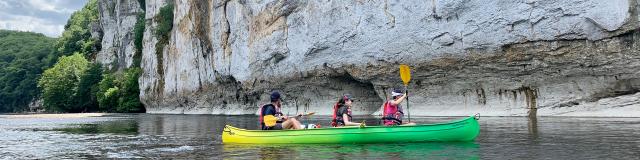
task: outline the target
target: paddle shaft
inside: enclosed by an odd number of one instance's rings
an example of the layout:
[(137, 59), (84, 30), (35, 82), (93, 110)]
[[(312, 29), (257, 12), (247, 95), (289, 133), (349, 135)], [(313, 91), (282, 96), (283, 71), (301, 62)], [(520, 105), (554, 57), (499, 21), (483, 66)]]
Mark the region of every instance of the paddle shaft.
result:
[(313, 115), (316, 113), (314, 112), (308, 112), (310, 113), (306, 113), (301, 115), (296, 115), (296, 117), (303, 117), (307, 118), (308, 116)]
[(409, 122), (411, 122), (410, 114), (409, 101), (409, 95), (407, 86), (405, 86), (406, 93), (407, 95), (406, 94), (407, 107), (408, 121)]

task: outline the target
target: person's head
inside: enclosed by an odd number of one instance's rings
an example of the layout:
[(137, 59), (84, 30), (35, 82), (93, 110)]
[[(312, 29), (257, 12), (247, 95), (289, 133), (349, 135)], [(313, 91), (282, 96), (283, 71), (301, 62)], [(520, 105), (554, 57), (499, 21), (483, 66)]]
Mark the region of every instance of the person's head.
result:
[(273, 92), (272, 92), (270, 97), (271, 103), (275, 104), (279, 106), (281, 105), (281, 96), (279, 92), (275, 91)]
[(392, 95), (392, 99), (396, 100), (396, 99), (400, 98), (403, 94), (402, 90), (398, 89), (394, 89), (391, 94)]
[(342, 105), (351, 106), (353, 101), (353, 99), (351, 95), (350, 94), (347, 94), (343, 95), (340, 99), (338, 103)]

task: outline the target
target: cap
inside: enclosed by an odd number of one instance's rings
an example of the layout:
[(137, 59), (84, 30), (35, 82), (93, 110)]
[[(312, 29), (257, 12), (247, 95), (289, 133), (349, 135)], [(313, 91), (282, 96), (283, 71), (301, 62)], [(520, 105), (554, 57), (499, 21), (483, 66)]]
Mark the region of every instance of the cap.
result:
[(281, 97), (280, 93), (276, 91), (277, 92), (272, 92), (270, 98), (272, 102), (274, 102), (280, 99), (281, 99)]
[(343, 94), (343, 99), (346, 100), (353, 100), (353, 97), (349, 94), (345, 94), (344, 96)]
[(400, 89), (396, 89), (392, 91), (392, 95), (393, 97), (398, 96), (404, 95), (403, 94), (403, 93)]

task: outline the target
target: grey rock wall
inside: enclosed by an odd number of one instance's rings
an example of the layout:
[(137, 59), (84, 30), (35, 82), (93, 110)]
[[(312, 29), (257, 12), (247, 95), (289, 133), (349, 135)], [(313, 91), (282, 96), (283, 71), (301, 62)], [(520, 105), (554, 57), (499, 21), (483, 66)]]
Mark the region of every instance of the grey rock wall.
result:
[[(284, 93), (286, 112), (316, 111), (322, 114), (330, 114), (331, 107), (340, 95), (349, 93), (357, 97), (354, 110), (355, 114), (375, 114), (387, 96), (390, 88), (401, 86), (398, 71), (398, 63), (412, 65), (413, 77), (409, 84), (411, 115), (470, 115), (478, 112), (484, 115), (508, 116), (541, 115), (640, 116), (640, 107), (634, 97), (640, 86), (638, 42), (639, 36), (638, 0), (578, 0), (556, 1), (523, 0), (509, 1), (481, 0), (440, 0), (422, 1), (412, 0), (330, 1), (264, 0), (259, 1), (227, 0), (201, 1), (175, 0), (173, 30), (166, 46), (156, 46), (158, 40), (153, 33), (157, 23), (157, 14), (166, 1), (146, 1), (147, 27), (145, 31), (142, 65), (144, 72), (140, 79), (141, 99), (150, 113), (236, 114), (254, 114), (260, 104), (268, 102), (268, 94), (275, 89)], [(127, 34), (117, 34), (112, 38), (103, 38), (103, 51), (109, 44), (128, 53)], [(122, 16), (117, 19), (129, 24), (127, 18)], [(157, 47), (165, 47), (161, 52), (156, 52)], [(117, 58), (105, 56), (106, 61)], [(106, 20), (113, 16), (105, 14)], [(125, 57), (125, 64), (130, 64)]]
[(119, 69), (131, 67), (133, 63), (133, 57), (135, 53), (133, 29), (137, 19), (137, 15), (143, 11), (140, 6), (138, 0), (98, 0), (99, 18), (99, 24), (102, 37), (101, 48), (96, 57), (96, 61), (102, 64), (108, 68), (114, 68)]

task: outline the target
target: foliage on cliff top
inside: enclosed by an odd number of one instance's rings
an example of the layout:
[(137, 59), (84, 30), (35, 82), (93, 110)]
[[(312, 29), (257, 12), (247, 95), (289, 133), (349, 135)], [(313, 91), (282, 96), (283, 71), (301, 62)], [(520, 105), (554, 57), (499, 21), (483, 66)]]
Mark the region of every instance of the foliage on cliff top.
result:
[(27, 106), (29, 102), (39, 95), (40, 92), (36, 86), (38, 77), (42, 74), (44, 68), (51, 66), (57, 57), (53, 53), (53, 45), (56, 39), (47, 37), (42, 34), (37, 33), (16, 31), (0, 30), (0, 112), (18, 112), (27, 110)]
[(91, 37), (91, 25), (97, 22), (99, 17), (98, 7), (97, 0), (90, 0), (82, 9), (73, 13), (65, 26), (65, 30), (60, 37), (56, 43), (55, 47), (59, 55), (69, 55), (73, 53), (78, 52), (89, 58), (93, 59), (95, 55), (100, 48), (99, 46), (100, 40)]

